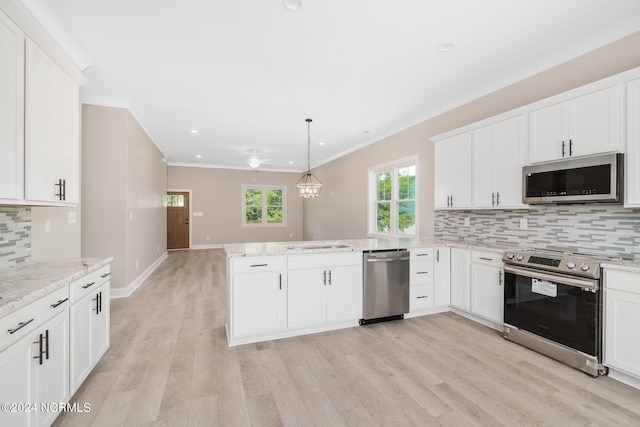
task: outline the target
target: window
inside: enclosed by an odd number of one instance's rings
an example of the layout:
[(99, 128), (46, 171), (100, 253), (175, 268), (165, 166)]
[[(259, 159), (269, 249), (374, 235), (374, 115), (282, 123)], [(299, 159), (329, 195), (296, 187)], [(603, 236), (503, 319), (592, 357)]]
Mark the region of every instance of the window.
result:
[(369, 169), (369, 192), (370, 196), (369, 209), (369, 234), (393, 237), (400, 237), (417, 236), (416, 205), (416, 158), (410, 158), (374, 167)]
[(167, 206), (170, 207), (184, 207), (184, 195), (168, 194), (167, 195)]
[(286, 187), (274, 186), (259, 186), (243, 185), (242, 189), (243, 193), (243, 226), (286, 226)]

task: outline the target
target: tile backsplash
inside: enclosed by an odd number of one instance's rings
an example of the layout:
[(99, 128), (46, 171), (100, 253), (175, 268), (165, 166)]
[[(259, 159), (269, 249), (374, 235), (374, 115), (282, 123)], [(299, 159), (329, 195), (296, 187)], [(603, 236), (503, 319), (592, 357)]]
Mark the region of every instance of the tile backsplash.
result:
[(0, 268), (7, 267), (30, 261), (31, 243), (31, 207), (0, 206)]
[[(435, 213), (435, 236), (476, 243), (502, 244), (523, 248), (531, 247), (564, 250), (616, 257), (640, 259), (640, 209), (626, 209), (620, 206), (608, 205), (562, 205), (532, 207), (526, 210), (490, 210), (448, 211), (440, 210)], [(520, 228), (522, 218), (527, 221), (527, 230)], [(469, 226), (465, 226), (465, 218), (469, 219)]]

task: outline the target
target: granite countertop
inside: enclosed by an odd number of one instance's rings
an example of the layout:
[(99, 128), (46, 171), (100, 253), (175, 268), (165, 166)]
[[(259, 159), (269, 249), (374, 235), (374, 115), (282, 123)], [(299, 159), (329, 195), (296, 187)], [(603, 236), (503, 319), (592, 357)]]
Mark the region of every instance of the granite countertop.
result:
[[(409, 248), (444, 246), (500, 252), (515, 248), (511, 246), (502, 246), (496, 245), (490, 246), (456, 240), (440, 239), (428, 238), (377, 238), (342, 240), (312, 241), (266, 242), (225, 244), (224, 248), (228, 257), (266, 256), (345, 252)], [(344, 248), (331, 246), (341, 244), (349, 246)]]
[(85, 258), (81, 259), (30, 262), (0, 269), (0, 318), (48, 294), (53, 292), (90, 273), (112, 262), (113, 258)]

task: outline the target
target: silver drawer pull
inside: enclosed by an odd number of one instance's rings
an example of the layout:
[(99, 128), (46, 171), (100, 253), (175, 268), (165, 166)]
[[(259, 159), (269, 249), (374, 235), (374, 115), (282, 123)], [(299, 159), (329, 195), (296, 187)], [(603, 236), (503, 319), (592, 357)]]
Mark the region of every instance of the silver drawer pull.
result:
[(267, 264), (252, 264), (254, 265), (249, 266), (253, 268), (254, 267), (265, 267), (269, 265)]
[(426, 271), (422, 271), (424, 272), (418, 272), (415, 274), (427, 274), (430, 272)]
[(109, 272), (110, 273), (106, 273), (100, 276), (101, 278), (105, 278), (109, 276), (111, 273)]
[(18, 323), (18, 326), (13, 329), (10, 329), (8, 330), (9, 334), (13, 334), (21, 329), (35, 320), (33, 318), (28, 321)]
[(428, 296), (418, 296), (417, 299), (421, 299), (428, 298)]
[(95, 280), (94, 282), (89, 283), (81, 287), (84, 289), (86, 289), (94, 285), (95, 284)]
[(65, 302), (69, 300), (69, 298), (66, 298), (62, 300), (58, 300), (56, 303), (52, 304), (51, 305), (52, 308), (55, 308), (59, 306)]
[(479, 257), (479, 259), (489, 261), (493, 261), (493, 259), (491, 258), (483, 257)]
[(429, 253), (420, 253), (415, 256), (428, 256), (431, 254)]

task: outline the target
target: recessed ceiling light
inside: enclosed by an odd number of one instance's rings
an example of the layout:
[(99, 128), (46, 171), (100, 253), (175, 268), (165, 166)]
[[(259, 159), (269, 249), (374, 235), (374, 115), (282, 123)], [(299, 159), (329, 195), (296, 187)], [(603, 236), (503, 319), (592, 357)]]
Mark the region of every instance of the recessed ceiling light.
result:
[(319, 144), (319, 145), (324, 146), (325, 144), (325, 142), (324, 141), (320, 141)]
[(283, 0), (282, 3), (283, 7), (287, 9), (287, 10), (294, 11), (299, 10), (302, 4), (301, 0)]
[(190, 133), (191, 132), (193, 134), (197, 134), (198, 132), (198, 130), (196, 129), (191, 129)]
[(437, 50), (442, 53), (444, 53), (452, 51), (455, 47), (455, 46), (453, 43), (449, 42), (445, 43), (444, 43), (438, 46)]
[(197, 156), (196, 154), (196, 158), (200, 159), (201, 157), (202, 159), (202, 156), (198, 154)]
[(289, 164), (294, 164), (294, 162), (293, 161), (289, 161)]

